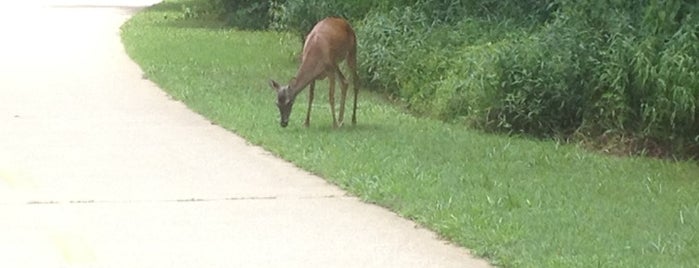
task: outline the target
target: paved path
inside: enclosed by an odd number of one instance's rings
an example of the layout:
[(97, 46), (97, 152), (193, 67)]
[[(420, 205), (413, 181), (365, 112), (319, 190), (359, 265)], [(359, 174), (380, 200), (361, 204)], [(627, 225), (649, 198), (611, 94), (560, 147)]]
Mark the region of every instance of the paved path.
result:
[(3, 7), (0, 17), (0, 223), (0, 267), (394, 267), (485, 267), (488, 263), (470, 258), (467, 251), (437, 240), (433, 234), (379, 207), (362, 203), (321, 179), (296, 168), (214, 125), (169, 98), (149, 81), (143, 80), (140, 69), (125, 54), (119, 40), (119, 26), (148, 1), (121, 0), (115, 4), (102, 0), (63, 1), (33, 0)]

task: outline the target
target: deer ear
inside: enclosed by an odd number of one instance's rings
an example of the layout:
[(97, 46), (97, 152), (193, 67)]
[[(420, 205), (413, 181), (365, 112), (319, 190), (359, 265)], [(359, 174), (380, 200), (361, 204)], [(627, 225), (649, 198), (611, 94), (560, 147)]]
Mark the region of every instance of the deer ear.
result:
[(275, 81), (270, 79), (269, 83), (270, 87), (276, 91), (279, 91), (281, 87), (281, 85)]

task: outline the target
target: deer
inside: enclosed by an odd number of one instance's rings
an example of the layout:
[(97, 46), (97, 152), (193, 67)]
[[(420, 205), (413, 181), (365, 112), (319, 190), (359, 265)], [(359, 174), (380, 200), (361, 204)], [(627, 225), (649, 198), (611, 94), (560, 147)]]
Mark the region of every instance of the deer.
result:
[[(280, 113), (280, 127), (287, 127), (294, 102), (299, 93), (309, 86), (308, 107), (304, 127), (309, 127), (310, 123), (311, 110), (314, 96), (315, 82), (327, 78), (329, 83), (329, 100), (333, 123), (333, 129), (343, 125), (346, 99), (349, 84), (339, 67), (344, 60), (351, 73), (354, 93), (354, 101), (352, 115), (352, 125), (356, 125), (356, 116), (358, 92), (357, 84), (356, 37), (354, 30), (346, 20), (336, 17), (328, 17), (318, 22), (307, 35), (303, 47), (300, 66), (294, 76), (285, 87), (270, 78), (269, 84), (277, 94), (276, 104)], [(335, 115), (335, 80), (340, 79), (341, 95), (338, 121)]]

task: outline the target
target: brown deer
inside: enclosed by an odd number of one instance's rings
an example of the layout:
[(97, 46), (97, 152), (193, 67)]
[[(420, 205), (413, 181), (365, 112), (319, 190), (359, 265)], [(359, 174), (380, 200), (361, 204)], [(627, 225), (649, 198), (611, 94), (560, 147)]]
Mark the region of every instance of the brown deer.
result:
[[(306, 38), (303, 48), (300, 67), (287, 86), (282, 86), (274, 80), (270, 80), (270, 85), (277, 93), (277, 104), (280, 114), (280, 125), (285, 128), (288, 124), (290, 113), (296, 97), (306, 86), (310, 84), (308, 97), (309, 103), (304, 126), (308, 127), (310, 123), (310, 116), (316, 80), (321, 80), (327, 77), (329, 84), (329, 100), (333, 121), (333, 127), (335, 128), (343, 124), (346, 97), (348, 88), (348, 83), (340, 70), (339, 65), (344, 59), (351, 72), (354, 94), (354, 101), (352, 117), (352, 125), (356, 124), (357, 95), (358, 97), (356, 61), (356, 36), (349, 23), (345, 19), (330, 17), (322, 20), (316, 24)], [(340, 79), (341, 95), (339, 117), (339, 125), (335, 115), (335, 78)]]

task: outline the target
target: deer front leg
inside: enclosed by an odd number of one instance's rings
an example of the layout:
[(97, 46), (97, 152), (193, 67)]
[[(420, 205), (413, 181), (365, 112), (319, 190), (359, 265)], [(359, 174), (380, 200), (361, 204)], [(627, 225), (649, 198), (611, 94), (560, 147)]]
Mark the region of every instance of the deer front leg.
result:
[(334, 94), (335, 86), (335, 74), (331, 74), (327, 76), (329, 84), (329, 100), (330, 106), (333, 122), (333, 128), (337, 128), (338, 126), (335, 114), (335, 98)]
[(314, 80), (310, 83), (309, 88), (308, 104), (307, 115), (304, 123), (304, 127), (309, 127), (310, 123), (310, 118), (312, 106), (312, 101), (313, 103), (315, 84), (315, 80)]

